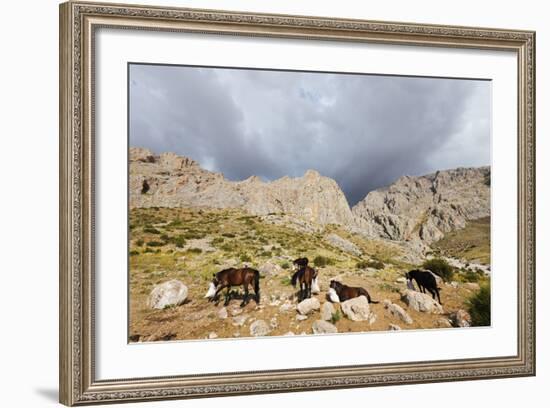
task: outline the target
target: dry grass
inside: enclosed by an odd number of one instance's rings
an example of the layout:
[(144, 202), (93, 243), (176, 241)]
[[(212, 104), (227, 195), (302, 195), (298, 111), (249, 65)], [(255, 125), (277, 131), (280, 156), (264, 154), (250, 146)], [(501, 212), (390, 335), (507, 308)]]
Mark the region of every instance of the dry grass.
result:
[[(269, 323), (274, 318), (278, 324), (269, 335), (282, 335), (288, 332), (312, 334), (311, 326), (319, 317), (319, 311), (302, 322), (296, 320), (294, 289), (288, 284), (292, 271), (291, 260), (300, 256), (306, 256), (311, 260), (320, 255), (332, 261), (325, 267), (318, 268), (322, 293), (316, 296), (323, 304), (330, 279), (336, 278), (353, 286), (364, 286), (376, 300), (389, 299), (405, 308), (399, 293), (406, 285), (395, 282), (408, 266), (395, 261), (393, 257), (399, 254), (399, 249), (381, 241), (367, 240), (333, 226), (320, 233), (300, 233), (286, 226), (270, 224), (237, 210), (153, 209), (133, 209), (130, 214), (131, 233), (130, 239), (130, 304), (129, 341), (150, 341), (184, 339), (205, 339), (211, 331), (221, 338), (248, 336), (251, 320), (262, 319)], [(268, 261), (279, 264), (284, 268), (279, 275), (261, 279), (262, 301), (258, 307), (252, 299), (242, 312), (249, 317), (242, 326), (235, 326), (230, 312), (234, 309), (240, 311), (238, 299), (232, 300), (228, 309), (231, 315), (226, 319), (220, 319), (217, 314), (222, 305), (217, 306), (203, 298), (212, 275), (230, 263), (240, 266), (244, 263), (256, 268)], [(364, 322), (353, 322), (342, 316), (335, 324), (340, 332), (356, 332), (388, 329), (389, 323), (398, 324), (404, 329), (435, 328), (440, 317), (409, 311), (415, 323), (407, 325), (385, 315), (382, 303), (371, 306), (378, 319), (370, 326)], [(147, 307), (147, 297), (155, 285), (171, 279), (179, 279), (189, 287), (188, 301), (183, 305), (163, 310), (152, 310)], [(441, 292), (446, 312), (466, 307), (466, 299), (474, 293), (462, 286), (456, 289), (446, 285)], [(365, 257), (357, 257), (332, 246), (323, 238), (330, 233), (336, 233), (353, 242), (365, 253)], [(380, 260), (385, 264), (383, 269), (358, 269), (358, 261)], [(291, 299), (292, 308), (286, 312), (279, 310), (278, 298)], [(149, 246), (149, 242), (160, 242), (153, 247)]]

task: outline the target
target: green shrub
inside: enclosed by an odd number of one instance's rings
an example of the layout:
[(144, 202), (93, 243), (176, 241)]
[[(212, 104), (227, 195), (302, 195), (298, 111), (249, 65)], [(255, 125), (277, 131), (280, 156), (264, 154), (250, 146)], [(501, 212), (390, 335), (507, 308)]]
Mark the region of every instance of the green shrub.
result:
[(202, 249), (198, 248), (191, 248), (186, 251), (190, 253), (198, 254), (202, 253)]
[(334, 260), (324, 256), (316, 256), (313, 261), (314, 265), (318, 267), (324, 267), (328, 265), (334, 265)]
[(368, 267), (368, 263), (365, 261), (360, 261), (356, 263), (356, 268), (359, 269), (366, 269)]
[(272, 255), (273, 254), (269, 251), (264, 251), (259, 254), (259, 255), (263, 257), (271, 257)]
[(462, 279), (467, 282), (478, 282), (484, 278), (484, 273), (478, 269), (477, 271), (467, 270), (463, 271), (461, 274)]
[(289, 286), (291, 283), (291, 278), (288, 276), (284, 276), (281, 280), (281, 284), (287, 286)]
[(155, 228), (148, 226), (146, 227), (145, 227), (143, 231), (146, 233), (155, 234), (160, 234), (160, 231)]
[(222, 236), (229, 238), (235, 238), (235, 234), (231, 233), (222, 233)]
[(288, 269), (290, 268), (290, 264), (287, 262), (285, 262), (281, 264), (281, 267), (284, 269)]
[(144, 253), (152, 253), (153, 251), (151, 248), (147, 247), (144, 251)]
[(247, 254), (240, 254), (240, 260), (243, 262), (250, 262), (252, 261), (251, 257)]
[(139, 251), (135, 250), (133, 250), (129, 252), (129, 255), (132, 256), (139, 255)]
[(423, 268), (427, 269), (440, 276), (444, 281), (448, 281), (452, 280), (454, 273), (453, 269), (446, 260), (438, 258), (434, 258), (426, 261), (422, 264)]
[(339, 310), (336, 310), (332, 315), (330, 320), (332, 324), (334, 324), (340, 320), (342, 316)]
[(146, 245), (149, 247), (160, 247), (165, 245), (165, 243), (161, 241), (150, 241), (149, 243), (148, 241)]
[(182, 226), (182, 221), (180, 219), (176, 219), (172, 221), (168, 224), (168, 227), (178, 227)]
[(471, 297), (468, 301), (468, 311), (470, 314), (472, 321), (472, 326), (489, 326), (491, 323), (491, 296), (490, 289), (489, 285), (483, 285), (478, 292)]
[(185, 246), (186, 242), (186, 241), (183, 235), (179, 235), (172, 238), (172, 241), (177, 248), (182, 248)]
[(166, 234), (161, 234), (160, 239), (167, 242), (170, 241), (170, 237)]
[(220, 237), (217, 237), (212, 240), (212, 244), (217, 245), (215, 244), (220, 244), (224, 242), (224, 238)]
[(144, 241), (143, 239), (139, 239), (136, 241), (136, 245), (141, 247), (142, 246), (144, 245)]

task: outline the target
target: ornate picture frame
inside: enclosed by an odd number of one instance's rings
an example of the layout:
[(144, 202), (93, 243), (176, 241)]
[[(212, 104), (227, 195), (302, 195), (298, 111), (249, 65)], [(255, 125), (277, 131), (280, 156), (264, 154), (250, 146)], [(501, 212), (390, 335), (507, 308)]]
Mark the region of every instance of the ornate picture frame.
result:
[[(155, 400), (295, 391), (527, 376), (535, 375), (535, 32), (526, 31), (342, 19), (144, 6), (77, 2), (60, 4), (60, 313), (60, 401), (67, 405)], [(294, 39), (440, 47), (450, 49), (500, 50), (514, 53), (517, 57), (517, 158), (518, 162), (517, 267), (517, 354), (511, 355), (467, 359), (294, 369), (156, 377), (96, 379), (95, 318), (95, 189), (95, 59), (95, 30), (107, 27), (113, 29), (213, 34)]]

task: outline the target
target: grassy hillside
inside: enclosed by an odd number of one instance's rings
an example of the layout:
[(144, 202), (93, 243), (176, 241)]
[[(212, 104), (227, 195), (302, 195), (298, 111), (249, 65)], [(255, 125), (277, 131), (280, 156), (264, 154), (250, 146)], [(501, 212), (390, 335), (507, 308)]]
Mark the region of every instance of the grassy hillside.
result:
[[(388, 299), (405, 307), (400, 300), (400, 290), (405, 289), (405, 284), (396, 280), (413, 266), (397, 260), (401, 250), (396, 246), (380, 240), (367, 240), (335, 226), (300, 225), (300, 232), (284, 216), (275, 214), (265, 217), (251, 216), (239, 210), (216, 210), (173, 208), (131, 209), (130, 216), (130, 320), (129, 335), (130, 341), (145, 341), (205, 338), (214, 331), (218, 337), (249, 336), (248, 327), (253, 319), (263, 319), (274, 324), (272, 335), (311, 333), (312, 323), (320, 317), (311, 317), (304, 321), (296, 321), (294, 290), (289, 282), (292, 271), (292, 259), (306, 255), (319, 271), (321, 294), (316, 296), (323, 304), (330, 279), (336, 278), (348, 284), (367, 288), (375, 300)], [(241, 325), (235, 325), (232, 316), (240, 314), (239, 300), (232, 300), (229, 319), (219, 319), (217, 314), (222, 305), (216, 306), (203, 298), (213, 273), (228, 267), (247, 265), (258, 269), (267, 262), (280, 266), (279, 273), (261, 278), (262, 301), (258, 307), (253, 300), (244, 309), (243, 314), (248, 320)], [(382, 303), (371, 307), (378, 317), (375, 323), (353, 322), (343, 317), (334, 323), (340, 332), (375, 330), (387, 330), (390, 323), (399, 324), (404, 329), (440, 327), (440, 316), (409, 312), (415, 323), (407, 325), (385, 315)], [(154, 286), (171, 279), (178, 279), (189, 287), (189, 299), (185, 304), (164, 310), (152, 310), (147, 307), (147, 298)], [(441, 292), (446, 311), (466, 307), (468, 298), (475, 290), (464, 285), (457, 288), (445, 287)], [(328, 234), (335, 234), (352, 243), (363, 252), (361, 257), (335, 247), (327, 239)], [(293, 302), (290, 310), (282, 311), (279, 307), (286, 302)]]
[(462, 259), (468, 261), (484, 264), (490, 264), (490, 255), (491, 251), (490, 244), (490, 217), (486, 217), (481, 219), (470, 221), (464, 229), (454, 231), (446, 234), (444, 238), (432, 245), (433, 249), (444, 255)]

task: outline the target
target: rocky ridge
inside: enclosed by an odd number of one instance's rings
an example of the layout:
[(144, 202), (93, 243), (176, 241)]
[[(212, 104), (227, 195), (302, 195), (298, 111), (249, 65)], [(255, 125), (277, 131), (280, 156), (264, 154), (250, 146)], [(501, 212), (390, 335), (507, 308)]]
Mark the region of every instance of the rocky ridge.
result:
[[(369, 192), (364, 199), (351, 208), (338, 184), (333, 179), (320, 175), (316, 170), (309, 170), (301, 177), (293, 178), (286, 176), (267, 183), (255, 176), (242, 181), (232, 181), (225, 178), (222, 174), (205, 170), (196, 162), (189, 158), (170, 153), (156, 154), (145, 148), (130, 148), (130, 207), (186, 207), (239, 208), (258, 216), (293, 216), (297, 227), (306, 229), (313, 225), (337, 224), (368, 237), (430, 244), (442, 238), (445, 233), (465, 227), (467, 221), (490, 216), (490, 167), (448, 169), (420, 177), (404, 176), (389, 186)], [(307, 223), (301, 226), (298, 220), (303, 220)], [(345, 249), (354, 252), (354, 248)]]

